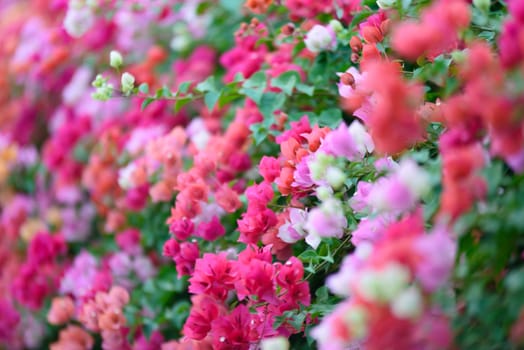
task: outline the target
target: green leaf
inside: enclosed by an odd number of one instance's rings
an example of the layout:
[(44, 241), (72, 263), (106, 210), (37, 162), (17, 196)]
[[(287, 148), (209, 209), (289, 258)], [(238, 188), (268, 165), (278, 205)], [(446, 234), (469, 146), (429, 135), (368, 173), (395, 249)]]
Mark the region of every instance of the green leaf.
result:
[(321, 286), (323, 287), (318, 288), (315, 293), (316, 299), (316, 303), (324, 303), (328, 301), (329, 296), (328, 289), (326, 286)]
[(218, 89), (216, 80), (214, 76), (210, 76), (205, 80), (197, 85), (196, 88), (198, 91), (203, 92), (215, 91), (215, 93)]
[(306, 318), (306, 313), (304, 312), (300, 312), (302, 313), (299, 313), (288, 321), (288, 322), (295, 330), (300, 331), (304, 322)]
[(205, 94), (204, 99), (206, 106), (210, 111), (213, 110), (220, 97), (220, 92), (214, 91), (210, 91)]
[(236, 15), (241, 7), (242, 7), (243, 0), (220, 0), (220, 3), (222, 7), (229, 11), (234, 13)]
[(257, 88), (261, 87), (265, 88), (267, 85), (267, 80), (265, 72), (261, 71), (259, 71), (251, 76), (249, 79), (245, 80), (244, 84), (243, 85), (244, 88)]
[(258, 72), (254, 74), (249, 78), (245, 82), (240, 90), (240, 94), (241, 93), (253, 100), (256, 104), (260, 104), (265, 90), (267, 86), (267, 81), (266, 76), (264, 72)]
[(257, 123), (250, 126), (250, 130), (252, 131), (252, 136), (255, 143), (255, 145), (259, 145), (261, 143), (267, 138), (269, 133), (267, 128), (261, 123)]
[(263, 114), (265, 118), (269, 118), (272, 122), (274, 118), (273, 113), (281, 108), (284, 104), (286, 100), (285, 94), (279, 93), (268, 92), (263, 94), (259, 105), (261, 113)]
[(275, 78), (271, 79), (271, 85), (274, 87), (280, 88), (286, 95), (290, 96), (292, 93), (296, 85), (300, 80), (300, 75), (295, 71), (288, 71)]
[(162, 88), (158, 89), (155, 95), (155, 96), (157, 99), (164, 98), (169, 98), (173, 96), (173, 94), (170, 89), (166, 86), (164, 85)]
[(179, 93), (185, 94), (189, 91), (189, 87), (190, 87), (192, 83), (191, 81), (186, 81), (188, 82), (184, 82), (179, 85), (178, 90)]
[(332, 108), (333, 109), (328, 109), (323, 111), (319, 116), (318, 122), (320, 126), (325, 126), (329, 127), (333, 129), (337, 127), (342, 121), (342, 113), (340, 109)]
[(307, 85), (302, 83), (298, 83), (296, 86), (296, 88), (298, 91), (303, 93), (309, 96), (313, 96), (315, 88), (314, 86)]
[(138, 89), (141, 93), (146, 94), (150, 93), (149, 92), (149, 85), (147, 83), (143, 83), (139, 85)]
[(174, 107), (175, 113), (179, 112), (182, 108), (193, 100), (193, 96), (191, 95), (187, 95), (189, 96), (180, 97), (176, 99)]
[(149, 106), (152, 102), (156, 100), (156, 99), (152, 97), (150, 97), (146, 98), (142, 103), (141, 106), (141, 110), (146, 110), (144, 109), (148, 107), (146, 106)]

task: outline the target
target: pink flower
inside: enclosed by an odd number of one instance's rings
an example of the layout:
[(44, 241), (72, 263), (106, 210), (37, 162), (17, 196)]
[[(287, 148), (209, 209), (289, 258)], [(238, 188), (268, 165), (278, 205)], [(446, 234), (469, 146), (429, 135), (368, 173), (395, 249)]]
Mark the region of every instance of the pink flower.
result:
[(51, 235), (47, 233), (39, 233), (32, 239), (28, 249), (28, 260), (32, 263), (40, 265), (53, 262), (53, 261), (57, 256), (65, 253), (67, 249), (66, 245), (61, 235)]
[(290, 17), (298, 19), (308, 18), (313, 18), (322, 13), (330, 13), (333, 8), (333, 0), (285, 0), (285, 6), (290, 10)]
[(14, 331), (17, 327), (20, 321), (20, 317), (17, 311), (11, 304), (4, 300), (0, 298), (0, 341), (5, 342), (9, 342), (14, 335)]
[(256, 243), (265, 232), (270, 228), (276, 225), (278, 221), (275, 212), (267, 208), (260, 211), (256, 210), (249, 210), (243, 214), (241, 219), (237, 221), (239, 231), (241, 235), (240, 236), (239, 241), (245, 243)]
[(195, 295), (191, 299), (193, 305), (189, 314), (189, 316), (184, 325), (183, 330), (183, 334), (190, 339), (201, 340), (205, 338), (211, 329), (211, 324), (216, 318), (225, 313), (225, 308), (214, 299), (204, 295)]
[(176, 265), (176, 269), (179, 276), (191, 276), (194, 270), (195, 263), (199, 256), (199, 245), (195, 242), (184, 242), (180, 244), (180, 249), (178, 253), (174, 255), (173, 259)]
[(213, 343), (213, 349), (220, 350), (236, 349), (237, 350), (249, 350), (251, 342), (258, 340), (258, 333), (252, 327), (252, 321), (255, 316), (250, 314), (249, 309), (244, 305), (239, 305), (228, 315), (216, 318), (212, 323), (212, 328), (211, 332)]
[(280, 172), (280, 165), (279, 160), (273, 157), (263, 156), (260, 161), (259, 168), (260, 173), (266, 182), (272, 182), (279, 176)]
[(234, 284), (237, 278), (237, 274), (234, 270), (232, 264), (227, 258), (225, 253), (215, 254), (206, 253), (202, 258), (196, 260), (194, 275), (189, 280), (189, 292), (195, 294), (203, 294), (211, 296), (220, 301), (224, 301), (226, 298), (230, 290), (234, 289)]
[(344, 157), (351, 161), (357, 161), (362, 159), (366, 153), (373, 151), (374, 147), (371, 137), (365, 130), (363, 126), (358, 121), (354, 121), (348, 128), (344, 123), (341, 123), (338, 128), (327, 134), (322, 143), (320, 150), (328, 154), (339, 157)]
[(360, 222), (356, 230), (353, 231), (351, 241), (354, 245), (358, 245), (365, 241), (374, 243), (380, 239), (383, 235), (388, 225), (392, 222), (393, 218), (392, 216), (384, 215), (380, 215), (375, 217), (369, 218), (363, 218)]
[(403, 212), (413, 207), (416, 203), (416, 198), (410, 191), (406, 185), (394, 177), (388, 177), (384, 178), (380, 178), (373, 186), (369, 193), (367, 200), (369, 206), (376, 212), (394, 212), (396, 213)]
[(238, 262), (233, 265), (239, 273), (238, 279), (235, 286), (239, 300), (242, 300), (248, 297), (257, 296), (257, 301), (267, 301), (272, 302), (276, 301), (275, 296), (275, 291), (273, 283), (274, 277), (274, 266), (269, 262), (257, 259), (251, 259), (248, 264)]
[(325, 26), (319, 25), (314, 25), (312, 29), (308, 32), (304, 40), (306, 46), (309, 51), (316, 53), (326, 50), (330, 51), (335, 49), (337, 44), (337, 40), (336, 35), (333, 29), (329, 25)]
[(135, 228), (130, 228), (118, 234), (117, 235), (115, 240), (119, 247), (121, 249), (129, 254), (136, 254), (140, 253), (142, 249), (140, 243), (140, 231)]
[(177, 239), (182, 240), (182, 241), (187, 239), (192, 234), (194, 230), (194, 226), (193, 222), (189, 219), (184, 217), (184, 218), (178, 220), (174, 220), (171, 224), (170, 227), (170, 231)]
[(306, 242), (315, 248), (317, 247), (320, 242), (320, 237), (334, 237), (341, 238), (347, 225), (347, 220), (342, 210), (341, 204), (334, 199), (332, 199), (327, 201), (323, 202), (321, 206), (313, 209), (309, 213), (305, 227), (308, 232), (308, 236), (306, 238)]
[(437, 227), (432, 233), (422, 236), (415, 244), (415, 248), (422, 258), (420, 264), (417, 265), (416, 277), (428, 292), (432, 292), (441, 287), (451, 274), (455, 260), (457, 244), (451, 237), (449, 232), (443, 227)]
[(279, 228), (278, 237), (287, 243), (294, 243), (306, 236), (306, 233), (304, 228), (307, 218), (307, 212), (303, 210), (295, 208), (289, 208), (289, 220)]
[(213, 216), (210, 222), (203, 222), (199, 224), (196, 230), (195, 234), (204, 239), (210, 241), (216, 240), (217, 239), (225, 234), (225, 229), (219, 220), (217, 216)]
[(224, 210), (229, 213), (233, 213), (242, 206), (238, 194), (227, 184), (222, 184), (219, 188), (215, 193), (215, 197), (216, 201), (220, 206)]

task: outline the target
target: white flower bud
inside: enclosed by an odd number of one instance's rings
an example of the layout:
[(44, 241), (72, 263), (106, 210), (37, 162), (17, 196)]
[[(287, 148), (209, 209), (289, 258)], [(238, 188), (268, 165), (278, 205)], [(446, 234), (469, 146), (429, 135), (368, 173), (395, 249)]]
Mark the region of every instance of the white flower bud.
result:
[(335, 19), (334, 19), (329, 22), (329, 26), (332, 28), (335, 33), (338, 33), (342, 31), (343, 30), (343, 26), (342, 26), (341, 22)]
[(121, 80), (121, 84), (122, 92), (127, 95), (131, 92), (134, 86), (135, 80), (134, 76), (127, 72), (126, 72), (122, 74)]
[(120, 68), (123, 64), (123, 58), (121, 54), (117, 51), (116, 50), (112, 50), (110, 53), (110, 66), (116, 69)]
[(368, 317), (365, 309), (361, 307), (357, 306), (352, 306), (344, 316), (343, 320), (349, 329), (353, 337), (357, 339), (360, 339), (366, 336), (367, 332), (367, 321)]
[(397, 263), (391, 263), (380, 272), (380, 276), (379, 280), (380, 288), (381, 299), (386, 302), (391, 300), (395, 298), (405, 289), (408, 284), (410, 280), (410, 273), (408, 269), (401, 265)]
[(332, 188), (324, 186), (319, 186), (316, 190), (316, 197), (322, 201), (327, 201), (332, 198), (333, 194)]
[(396, 298), (395, 298), (391, 304), (391, 309), (393, 314), (397, 317), (403, 319), (417, 319), (421, 315), (423, 307), (423, 302), (421, 294), (419, 290), (416, 286), (410, 286), (405, 290)]
[(270, 338), (266, 338), (261, 341), (261, 350), (288, 350), (289, 348), (289, 344), (288, 339), (282, 336), (278, 336)]
[(376, 2), (378, 6), (382, 9), (388, 9), (392, 8), (396, 5), (397, 1), (398, 0), (377, 0)]
[(410, 275), (408, 270), (398, 263), (391, 263), (383, 269), (379, 271), (367, 271), (361, 276), (358, 288), (359, 291), (365, 299), (375, 302), (389, 302), (398, 296), (406, 287), (409, 281)]
[(326, 175), (326, 179), (329, 184), (329, 185), (335, 189), (337, 189), (341, 188), (346, 180), (346, 174), (341, 170), (337, 167), (332, 166), (327, 168)]

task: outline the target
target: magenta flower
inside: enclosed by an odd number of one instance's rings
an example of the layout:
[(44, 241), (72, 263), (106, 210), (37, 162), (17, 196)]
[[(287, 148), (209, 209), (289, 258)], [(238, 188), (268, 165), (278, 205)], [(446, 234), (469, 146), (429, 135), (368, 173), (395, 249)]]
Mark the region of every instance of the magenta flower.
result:
[(201, 258), (196, 260), (194, 275), (189, 280), (189, 292), (195, 294), (203, 294), (211, 296), (218, 300), (223, 301), (225, 300), (230, 290), (232, 290), (237, 279), (237, 273), (233, 268), (232, 264), (226, 257), (226, 253), (213, 254), (207, 253)]

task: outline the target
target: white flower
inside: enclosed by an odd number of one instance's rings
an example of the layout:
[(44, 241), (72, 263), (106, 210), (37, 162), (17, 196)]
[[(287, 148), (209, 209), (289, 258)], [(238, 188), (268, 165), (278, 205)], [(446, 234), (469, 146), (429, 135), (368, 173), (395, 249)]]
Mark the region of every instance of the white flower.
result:
[(317, 53), (321, 51), (328, 50), (334, 50), (336, 47), (336, 36), (332, 28), (328, 26), (316, 25), (308, 32), (304, 41), (307, 48), (312, 52)]
[(429, 176), (426, 171), (425, 171), (416, 164), (416, 162), (410, 159), (406, 159), (401, 162), (399, 167), (397, 170), (397, 175), (399, 179), (405, 186), (409, 188), (410, 192), (415, 196), (419, 198), (425, 195), (429, 192), (430, 188), (430, 181)]
[(74, 38), (78, 38), (85, 34), (93, 25), (95, 20), (94, 15), (90, 8), (86, 7), (74, 8), (76, 7), (69, 7), (64, 20), (64, 27), (67, 33)]
[(374, 144), (372, 139), (370, 135), (366, 130), (362, 123), (356, 120), (354, 120), (349, 127), (348, 130), (357, 147), (359, 153), (363, 156), (367, 153), (372, 153), (374, 150)]
[(121, 188), (125, 190), (127, 190), (135, 186), (132, 180), (132, 176), (134, 171), (136, 167), (135, 163), (130, 163), (125, 167), (119, 170), (118, 175), (118, 183)]
[(419, 290), (416, 286), (410, 286), (399, 295), (391, 304), (391, 309), (393, 314), (397, 317), (403, 319), (416, 319), (422, 314), (423, 303), (421, 294)]

